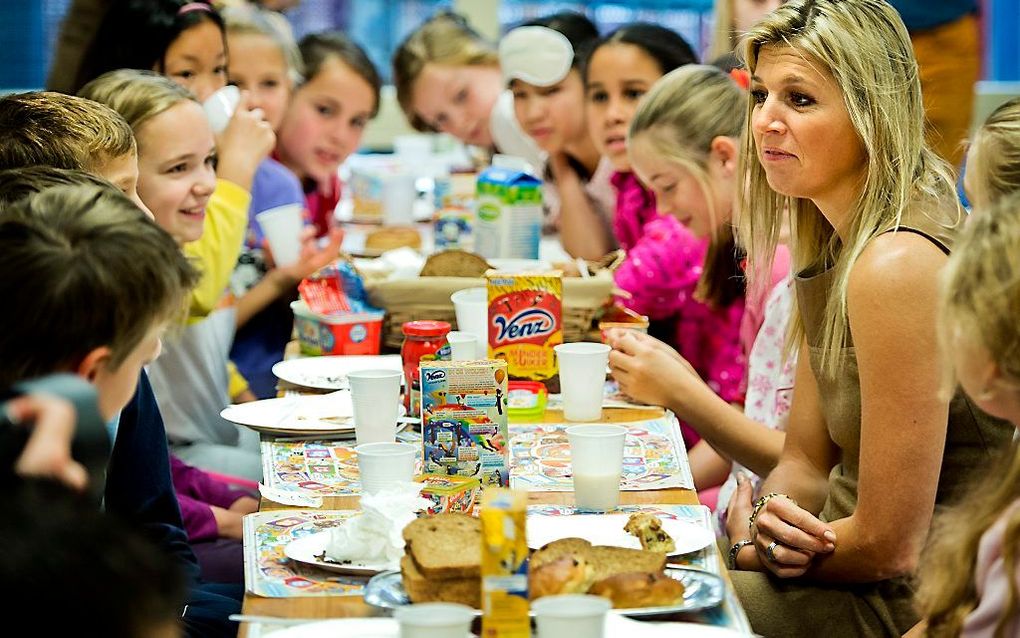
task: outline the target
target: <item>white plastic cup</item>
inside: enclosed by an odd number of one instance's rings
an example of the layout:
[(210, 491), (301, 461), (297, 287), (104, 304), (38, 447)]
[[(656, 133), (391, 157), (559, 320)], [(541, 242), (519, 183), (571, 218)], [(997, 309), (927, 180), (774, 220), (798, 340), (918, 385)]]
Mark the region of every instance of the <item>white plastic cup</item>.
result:
[(617, 425), (601, 424), (569, 426), (566, 431), (570, 447), (572, 472), (576, 509), (586, 511), (606, 511), (614, 509), (619, 505), (620, 488), (626, 428)]
[(458, 331), (471, 333), (476, 336), (478, 343), (477, 349), (479, 357), (484, 358), (488, 356), (488, 293), (486, 287), (478, 287), (465, 289), (455, 292), (451, 296), (455, 309)]
[(382, 197), (383, 225), (390, 226), (410, 225), (414, 223), (414, 207), (417, 199), (416, 176), (410, 173), (394, 173), (384, 177)]
[(567, 421), (598, 421), (601, 417), (601, 413), (610, 346), (605, 344), (589, 342), (579, 342), (558, 345), (554, 348), (558, 361), (564, 416)]
[(579, 594), (567, 594), (540, 598), (531, 604), (531, 608), (534, 612), (538, 638), (561, 638), (565, 636), (572, 638), (603, 638), (604, 634), (605, 617), (612, 605), (610, 600), (599, 596)]
[(397, 483), (408, 483), (414, 478), (416, 446), (407, 443), (395, 442), (375, 442), (357, 445), (354, 449), (357, 455), (361, 487), (364, 494), (374, 494)]
[(393, 370), (359, 370), (350, 372), (347, 376), (351, 389), (351, 397), (354, 415), (356, 444), (396, 441), (396, 423), (399, 413), (401, 371)]
[(286, 266), (296, 263), (299, 259), (301, 248), (301, 235), (303, 228), (303, 209), (301, 204), (288, 204), (257, 213), (256, 219), (269, 245), (276, 266)]
[(437, 603), (416, 604), (401, 607), (395, 610), (394, 616), (400, 625), (400, 638), (463, 638), (470, 634), (470, 627), (474, 617), (474, 610), (464, 605), (453, 603)]
[(240, 98), (240, 92), (237, 86), (227, 85), (215, 92), (206, 99), (202, 106), (213, 133), (220, 133), (225, 129), (238, 105)]
[(447, 341), (451, 348), (451, 357), (453, 361), (460, 361), (473, 360), (479, 358), (477, 353), (478, 349), (477, 345), (478, 341), (477, 337), (472, 333), (460, 331), (452, 331), (447, 334)]

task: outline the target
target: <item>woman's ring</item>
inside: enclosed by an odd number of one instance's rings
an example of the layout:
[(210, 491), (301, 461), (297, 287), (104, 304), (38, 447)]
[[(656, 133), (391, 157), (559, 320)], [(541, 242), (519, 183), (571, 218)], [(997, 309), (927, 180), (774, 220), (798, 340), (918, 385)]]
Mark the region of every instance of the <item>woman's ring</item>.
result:
[(778, 545), (777, 541), (772, 541), (767, 547), (765, 552), (767, 559), (774, 563), (778, 561), (774, 553), (774, 551)]

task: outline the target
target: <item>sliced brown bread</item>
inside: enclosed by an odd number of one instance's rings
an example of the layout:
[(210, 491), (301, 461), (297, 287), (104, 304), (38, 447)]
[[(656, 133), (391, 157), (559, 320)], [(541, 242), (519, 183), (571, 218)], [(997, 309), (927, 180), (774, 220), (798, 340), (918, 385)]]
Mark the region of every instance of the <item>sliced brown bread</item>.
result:
[(421, 574), (427, 579), (480, 578), (481, 546), (481, 525), (479, 519), (463, 514), (445, 513), (430, 517), (417, 519), (406, 526), (403, 531), (403, 537), (406, 543), (407, 551), (413, 558)]
[(606, 546), (593, 546), (587, 541), (577, 538), (565, 538), (550, 543), (535, 551), (531, 557), (530, 568), (536, 568), (553, 561), (572, 556), (580, 556), (590, 564), (593, 570), (593, 579), (597, 581), (619, 573), (636, 572), (661, 572), (666, 564), (666, 555), (658, 552)]
[(414, 560), (406, 554), (401, 560), (402, 581), (406, 592), (412, 603), (437, 602), (447, 602), (464, 604), (477, 609), (481, 604), (481, 582), (479, 577), (467, 578), (429, 579), (423, 576)]

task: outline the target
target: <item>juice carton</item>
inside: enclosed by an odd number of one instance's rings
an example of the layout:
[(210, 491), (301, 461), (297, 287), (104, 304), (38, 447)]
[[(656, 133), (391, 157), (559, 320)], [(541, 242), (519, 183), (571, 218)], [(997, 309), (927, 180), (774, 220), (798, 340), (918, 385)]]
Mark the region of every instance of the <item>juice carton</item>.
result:
[(560, 272), (515, 274), (490, 271), (487, 275), (488, 305), (488, 332), (489, 356), (507, 361), (509, 375), (513, 378), (543, 381), (556, 376), (559, 370), (553, 348), (563, 342), (562, 317), (562, 280)]
[(423, 461), (425, 473), (478, 478), (482, 486), (507, 486), (509, 481), (507, 382), (507, 362), (496, 360), (472, 361), (422, 361), (420, 368), (422, 415)]
[(423, 484), (421, 492), (422, 497), (431, 500), (433, 504), (427, 508), (427, 515), (433, 515), (446, 512), (458, 512), (470, 515), (474, 514), (480, 484), (477, 478), (454, 476), (448, 476), (437, 474), (425, 474), (416, 477), (415, 481)]
[(482, 591), (482, 638), (530, 638), (527, 567), (525, 560), (528, 556), (526, 528), (527, 492), (502, 489), (493, 489), (485, 492), (482, 497), (480, 518), (482, 527), (481, 569)]
[(516, 258), (537, 259), (543, 218), (542, 193), (542, 181), (526, 172), (512, 168), (493, 166), (484, 170), (477, 179), (477, 209), (474, 232), (475, 240), (475, 252), (485, 258)]

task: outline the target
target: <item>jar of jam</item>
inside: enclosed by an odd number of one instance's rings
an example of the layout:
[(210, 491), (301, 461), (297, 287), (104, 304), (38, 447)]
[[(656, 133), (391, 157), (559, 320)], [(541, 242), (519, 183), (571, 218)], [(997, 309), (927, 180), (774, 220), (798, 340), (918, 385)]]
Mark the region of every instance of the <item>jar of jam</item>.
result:
[(450, 360), (450, 349), (445, 336), (452, 330), (449, 322), (424, 320), (407, 322), (402, 325), (402, 331), (405, 336), (401, 352), (405, 382), (409, 390), (405, 396), (405, 405), (409, 415), (419, 415), (421, 407), (420, 362), (434, 360)]

